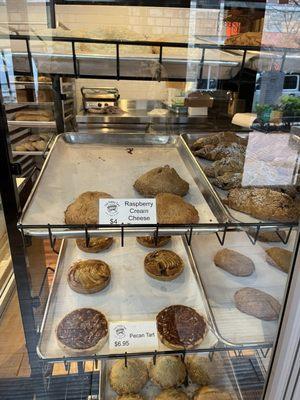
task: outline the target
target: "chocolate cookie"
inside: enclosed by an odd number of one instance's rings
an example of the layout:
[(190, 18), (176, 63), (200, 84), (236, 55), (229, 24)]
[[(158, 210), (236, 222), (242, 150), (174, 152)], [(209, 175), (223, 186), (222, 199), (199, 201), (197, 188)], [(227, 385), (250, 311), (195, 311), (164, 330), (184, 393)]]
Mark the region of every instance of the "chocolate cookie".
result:
[(214, 262), (216, 266), (228, 272), (233, 275), (238, 276), (249, 276), (254, 272), (255, 268), (253, 261), (249, 258), (242, 254), (236, 251), (225, 248), (218, 251), (214, 258)]
[(149, 375), (152, 382), (156, 385), (163, 389), (167, 389), (181, 385), (185, 381), (186, 375), (186, 368), (183, 362), (180, 357), (176, 356), (163, 356), (157, 358), (155, 365), (151, 360), (149, 367)]
[(288, 273), (291, 265), (292, 256), (293, 254), (292, 252), (282, 248), (277, 247), (273, 247), (266, 250), (266, 261), (271, 265), (277, 268), (286, 273)]
[(86, 245), (86, 240), (84, 239), (76, 239), (76, 244), (79, 249), (87, 253), (97, 253), (107, 249), (111, 246), (113, 242), (113, 238), (109, 237), (95, 237), (97, 238), (92, 238), (91, 237), (88, 248)]
[(171, 236), (161, 236), (157, 237), (157, 241), (155, 241), (155, 238), (151, 236), (144, 236), (142, 237), (137, 237), (137, 242), (143, 246), (150, 248), (155, 248), (162, 247), (169, 243), (170, 239), (171, 241)]
[(68, 283), (71, 288), (75, 291), (79, 293), (88, 294), (95, 293), (105, 288), (108, 284), (111, 276), (109, 266), (104, 262), (100, 260), (91, 259), (89, 260), (81, 260), (76, 262), (69, 268), (68, 275)]
[(148, 372), (147, 367), (143, 361), (137, 358), (135, 359), (129, 359), (126, 367), (124, 360), (121, 359), (115, 362), (112, 367), (109, 375), (109, 379), (112, 389), (120, 395), (129, 394), (135, 394), (140, 392), (148, 380)]
[(75, 353), (79, 353), (85, 350), (92, 352), (98, 350), (103, 346), (107, 339), (108, 333), (108, 324), (104, 315), (100, 312), (94, 309), (88, 308), (82, 308), (73, 311), (65, 316), (60, 322), (57, 328), (56, 333), (59, 345), (65, 350), (69, 350)]
[(248, 287), (246, 287), (237, 291), (234, 296), (235, 303), (237, 308), (242, 312), (263, 320), (269, 321), (278, 319), (281, 307), (280, 303), (272, 296), (260, 290)]
[(208, 329), (205, 318), (199, 314), (192, 308), (182, 305), (172, 305), (160, 311), (156, 318), (157, 328), (159, 337), (163, 344), (172, 349), (188, 349), (193, 348), (202, 342), (208, 331)]
[(181, 390), (175, 389), (166, 389), (168, 390), (163, 390), (160, 394), (155, 397), (155, 400), (187, 400), (189, 399), (187, 395)]
[(173, 194), (167, 193), (161, 193), (156, 196), (157, 212), (157, 218), (159, 223), (164, 224), (191, 224), (199, 222), (199, 217), (198, 212), (194, 206), (186, 202), (179, 196)]
[(222, 391), (218, 389), (213, 387), (206, 386), (201, 388), (200, 388), (194, 393), (193, 400), (234, 400), (235, 396), (229, 392), (225, 391)]
[(184, 268), (184, 264), (182, 259), (174, 252), (169, 250), (158, 250), (151, 253), (147, 254), (144, 261), (144, 268), (146, 273), (151, 277), (159, 280), (168, 281), (176, 279), (182, 272)]

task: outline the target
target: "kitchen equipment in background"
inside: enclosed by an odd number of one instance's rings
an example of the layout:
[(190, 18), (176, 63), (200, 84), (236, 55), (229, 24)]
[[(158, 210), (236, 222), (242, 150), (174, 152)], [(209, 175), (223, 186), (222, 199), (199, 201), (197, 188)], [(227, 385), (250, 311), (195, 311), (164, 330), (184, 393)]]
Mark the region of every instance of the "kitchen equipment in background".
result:
[(118, 107), (118, 101), (120, 97), (119, 92), (117, 88), (109, 87), (100, 87), (90, 88), (82, 87), (81, 89), (83, 105), (84, 110), (89, 112), (93, 112), (93, 110), (99, 110), (104, 109), (108, 107)]

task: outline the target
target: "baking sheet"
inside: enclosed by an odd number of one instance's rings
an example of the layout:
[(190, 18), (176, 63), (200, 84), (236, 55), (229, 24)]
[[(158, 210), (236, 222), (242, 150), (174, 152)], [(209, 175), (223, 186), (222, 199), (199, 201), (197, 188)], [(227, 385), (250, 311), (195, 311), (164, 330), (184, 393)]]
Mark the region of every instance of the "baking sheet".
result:
[[(170, 243), (163, 248), (174, 251), (183, 259), (185, 266), (184, 272), (176, 280), (167, 282), (158, 281), (151, 278), (144, 272), (144, 259), (147, 254), (153, 251), (138, 244), (135, 238), (126, 238), (125, 246), (121, 247), (119, 239), (116, 240), (111, 248), (98, 254), (85, 253), (78, 249), (74, 239), (64, 240), (59, 259), (51, 293), (48, 300), (47, 307), (42, 324), (40, 341), (38, 347), (39, 356), (45, 359), (58, 359), (72, 355), (62, 350), (57, 343), (55, 329), (62, 318), (68, 313), (78, 308), (89, 307), (97, 309), (105, 314), (108, 321), (118, 321), (155, 320), (157, 314), (166, 307), (173, 304), (181, 304), (192, 307), (202, 314), (206, 315), (200, 288), (192, 270), (184, 244), (181, 237), (173, 237)], [(74, 292), (67, 283), (67, 272), (72, 263), (81, 259), (101, 259), (109, 265), (111, 270), (111, 281), (108, 287), (98, 293), (86, 295)], [(210, 329), (208, 334), (199, 347), (203, 349), (213, 347), (218, 341)], [(107, 340), (105, 345), (97, 354), (107, 357), (110, 353)], [(159, 341), (158, 351), (165, 351), (170, 350)]]
[[(241, 399), (235, 380), (234, 374), (228, 357), (225, 352), (223, 353), (215, 352), (213, 355), (213, 362), (209, 358), (209, 353), (201, 353), (201, 357), (207, 357), (207, 362), (216, 366), (214, 373), (211, 377), (214, 381), (214, 386), (230, 392), (234, 396), (232, 400)], [(101, 362), (100, 383), (100, 400), (109, 400), (114, 399), (117, 395), (110, 386), (109, 379), (109, 373), (114, 361), (110, 360), (106, 360)], [(139, 394), (142, 395), (145, 400), (153, 400), (161, 392), (160, 388), (152, 383), (149, 378), (149, 380), (145, 386)], [(199, 385), (194, 384), (188, 379), (188, 385), (181, 385), (179, 388), (187, 394), (191, 398), (196, 390), (199, 388)], [(152, 358), (141, 358), (148, 366), (152, 359)]]
[[(240, 344), (242, 345), (254, 343), (260, 344), (264, 343), (271, 344), (277, 331), (278, 321), (264, 321), (241, 312), (235, 307), (234, 298), (234, 293), (238, 290), (244, 287), (252, 287), (263, 291), (273, 296), (281, 303), (282, 303), (288, 275), (274, 267), (270, 266), (265, 260), (265, 253), (264, 249), (275, 246), (280, 247), (293, 251), (296, 233), (292, 232), (291, 236), (287, 245), (280, 242), (272, 243), (265, 243), (257, 241), (255, 245), (251, 243), (245, 232), (227, 232), (224, 246), (221, 246), (218, 241), (216, 235), (208, 235), (194, 236), (192, 240), (191, 247), (194, 258), (196, 261), (203, 287), (214, 318), (216, 327), (221, 338), (235, 345)], [(255, 265), (255, 271), (250, 277), (237, 277), (215, 266), (213, 259), (218, 250), (223, 248), (228, 248), (239, 252), (247, 256), (252, 259)]]
[[(48, 156), (39, 179), (32, 194), (25, 207), (20, 222), (24, 225), (55, 224), (64, 225), (64, 211), (82, 192), (95, 190), (109, 193), (116, 198), (142, 198), (133, 187), (135, 180), (144, 173), (155, 167), (166, 165), (174, 167), (180, 176), (190, 183), (189, 193), (183, 198), (195, 206), (199, 213), (201, 223), (218, 223), (217, 219), (204, 197), (212, 199), (212, 205), (216, 204), (214, 196), (207, 192), (205, 186), (202, 182), (201, 171), (191, 154), (179, 136), (162, 136), (139, 134), (119, 134), (98, 135), (66, 134), (58, 137)], [(221, 203), (220, 209), (214, 207), (214, 212), (218, 214), (219, 221), (223, 221), (225, 210)], [(37, 230), (32, 229), (27, 232), (33, 235), (37, 234)], [(77, 143), (80, 139), (83, 143)], [(43, 233), (48, 234), (46, 229)]]
[(22, 121), (8, 120), (8, 126), (23, 127), (29, 127), (34, 128), (32, 127), (45, 128), (55, 128), (56, 126), (56, 122), (54, 121)]

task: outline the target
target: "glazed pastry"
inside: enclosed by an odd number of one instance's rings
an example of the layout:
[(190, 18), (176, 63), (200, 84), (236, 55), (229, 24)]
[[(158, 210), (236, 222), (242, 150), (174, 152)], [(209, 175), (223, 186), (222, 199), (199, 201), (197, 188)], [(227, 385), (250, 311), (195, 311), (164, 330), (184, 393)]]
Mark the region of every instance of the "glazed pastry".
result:
[(232, 143), (230, 144), (221, 144), (215, 147), (210, 145), (206, 146), (200, 149), (193, 152), (194, 155), (212, 161), (219, 160), (226, 157), (239, 157), (244, 156), (246, 151), (246, 147), (242, 145), (236, 143)]
[(116, 397), (116, 400), (144, 400), (144, 397), (141, 396), (137, 394), (125, 394), (127, 395), (123, 395)]
[(157, 237), (157, 243), (155, 243), (155, 238), (151, 236), (146, 236), (142, 237), (137, 237), (137, 242), (143, 246), (150, 248), (155, 248), (162, 247), (169, 243), (171, 239), (171, 236), (161, 236)]
[(177, 173), (175, 169), (167, 165), (166, 166), (155, 168), (151, 170), (144, 174), (136, 180), (134, 184), (134, 188), (142, 195), (146, 197), (154, 197), (160, 193), (172, 193), (181, 196), (185, 196), (189, 189), (189, 184), (180, 177)]
[(167, 193), (161, 193), (156, 196), (157, 214), (157, 218), (159, 223), (164, 224), (191, 224), (199, 222), (199, 217), (198, 212), (194, 206), (186, 202), (179, 196), (173, 194)]
[(194, 142), (191, 146), (191, 150), (198, 150), (204, 147), (204, 146), (211, 145), (215, 147), (220, 144), (225, 144), (236, 143), (244, 145), (247, 145), (247, 139), (241, 137), (232, 132), (228, 131), (229, 132), (221, 132), (213, 135), (211, 134), (207, 136), (199, 138), (199, 139)]
[(139, 359), (128, 359), (126, 367), (124, 360), (120, 359), (114, 363), (112, 367), (110, 372), (109, 377), (110, 384), (113, 390), (120, 395), (129, 394), (135, 394), (139, 393), (148, 381), (148, 372), (147, 367), (143, 361)]
[(234, 173), (232, 172), (237, 173), (237, 172), (241, 173), (243, 172), (244, 162), (244, 156), (243, 154), (232, 157), (227, 157), (213, 162), (212, 165), (204, 168), (204, 171), (207, 176), (213, 178), (224, 175), (224, 174), (229, 172)]
[(200, 388), (194, 393), (193, 400), (234, 400), (235, 398), (231, 393), (226, 391), (222, 391), (218, 389), (213, 387), (206, 386), (201, 388)]
[(204, 317), (199, 314), (192, 308), (182, 305), (173, 305), (164, 309), (157, 315), (156, 319), (158, 335), (163, 344), (172, 349), (190, 349), (195, 347), (203, 341), (208, 331), (208, 328)]
[(147, 254), (144, 261), (144, 268), (146, 273), (151, 277), (155, 279), (166, 281), (174, 280), (183, 272), (184, 266), (183, 260), (175, 253), (169, 250), (158, 250), (151, 253)]
[(91, 259), (89, 260), (83, 260), (75, 262), (69, 269), (68, 274), (68, 283), (71, 289), (79, 293), (85, 294), (89, 294), (98, 292), (104, 289), (108, 284), (111, 276), (109, 266), (104, 262), (100, 260)]
[(226, 203), (229, 207), (235, 210), (240, 211), (262, 220), (285, 221), (297, 221), (299, 217), (299, 206), (294, 199), (293, 199), (286, 194), (269, 189), (261, 188), (239, 188), (237, 189), (233, 189), (229, 191)]
[(111, 246), (113, 242), (113, 238), (103, 237), (97, 237), (93, 238), (90, 238), (89, 245), (87, 248), (86, 244), (86, 240), (84, 239), (76, 239), (76, 244), (79, 249), (85, 252), (90, 253), (97, 253), (107, 249)]
[(225, 248), (218, 251), (214, 257), (214, 262), (216, 266), (228, 272), (233, 275), (238, 276), (249, 276), (254, 272), (255, 268), (254, 264), (252, 260), (246, 256), (236, 251)]
[(292, 252), (282, 248), (277, 247), (273, 247), (266, 250), (266, 261), (271, 265), (286, 273), (288, 273), (291, 265), (292, 256)]
[(188, 400), (188, 396), (181, 390), (172, 388), (173, 389), (168, 389), (164, 390), (158, 395), (155, 398), (155, 400)]
[(65, 224), (98, 224), (99, 220), (99, 198), (112, 198), (112, 196), (104, 192), (99, 192), (95, 191), (93, 192), (85, 192), (80, 195), (75, 201), (68, 206), (65, 212)]
[(65, 350), (77, 353), (88, 350), (91, 354), (102, 347), (106, 342), (108, 335), (108, 324), (104, 315), (99, 311), (89, 308), (82, 308), (73, 311), (65, 316), (60, 322), (57, 328), (56, 333), (59, 345)]
[(167, 389), (171, 388), (176, 387), (184, 383), (186, 376), (186, 368), (180, 357), (176, 356), (164, 356), (156, 358), (155, 366), (152, 361), (149, 366), (149, 376), (152, 382), (156, 385), (163, 389)]
[(280, 303), (272, 296), (262, 291), (252, 288), (246, 287), (237, 291), (234, 296), (235, 306), (242, 312), (263, 320), (269, 321), (278, 319), (281, 307)]
[(234, 188), (238, 188), (241, 186), (242, 178), (243, 177), (242, 173), (237, 173), (227, 172), (224, 174), (210, 179), (210, 182), (221, 189), (225, 190), (229, 190)]
[[(286, 238), (286, 232), (282, 230), (278, 230), (278, 234), (277, 235), (276, 231), (262, 231), (260, 230), (258, 235), (256, 239), (262, 242), (281, 242), (280, 236), (285, 242)], [(253, 237), (257, 236), (256, 235), (256, 231), (250, 228), (249, 230), (249, 234)], [(280, 237), (278, 235), (279, 233)]]

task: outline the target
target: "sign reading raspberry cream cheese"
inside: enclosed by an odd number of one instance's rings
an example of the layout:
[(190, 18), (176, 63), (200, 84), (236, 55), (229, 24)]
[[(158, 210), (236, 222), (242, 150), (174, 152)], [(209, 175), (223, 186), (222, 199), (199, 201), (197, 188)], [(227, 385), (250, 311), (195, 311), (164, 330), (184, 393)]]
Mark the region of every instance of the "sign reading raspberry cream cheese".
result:
[(156, 199), (99, 199), (99, 224), (111, 224), (109, 225), (118, 224), (157, 224), (156, 207)]
[(158, 348), (158, 343), (156, 323), (155, 321), (120, 321), (116, 322), (109, 322), (109, 347), (110, 351), (120, 353), (124, 352), (128, 350), (154, 350)]

